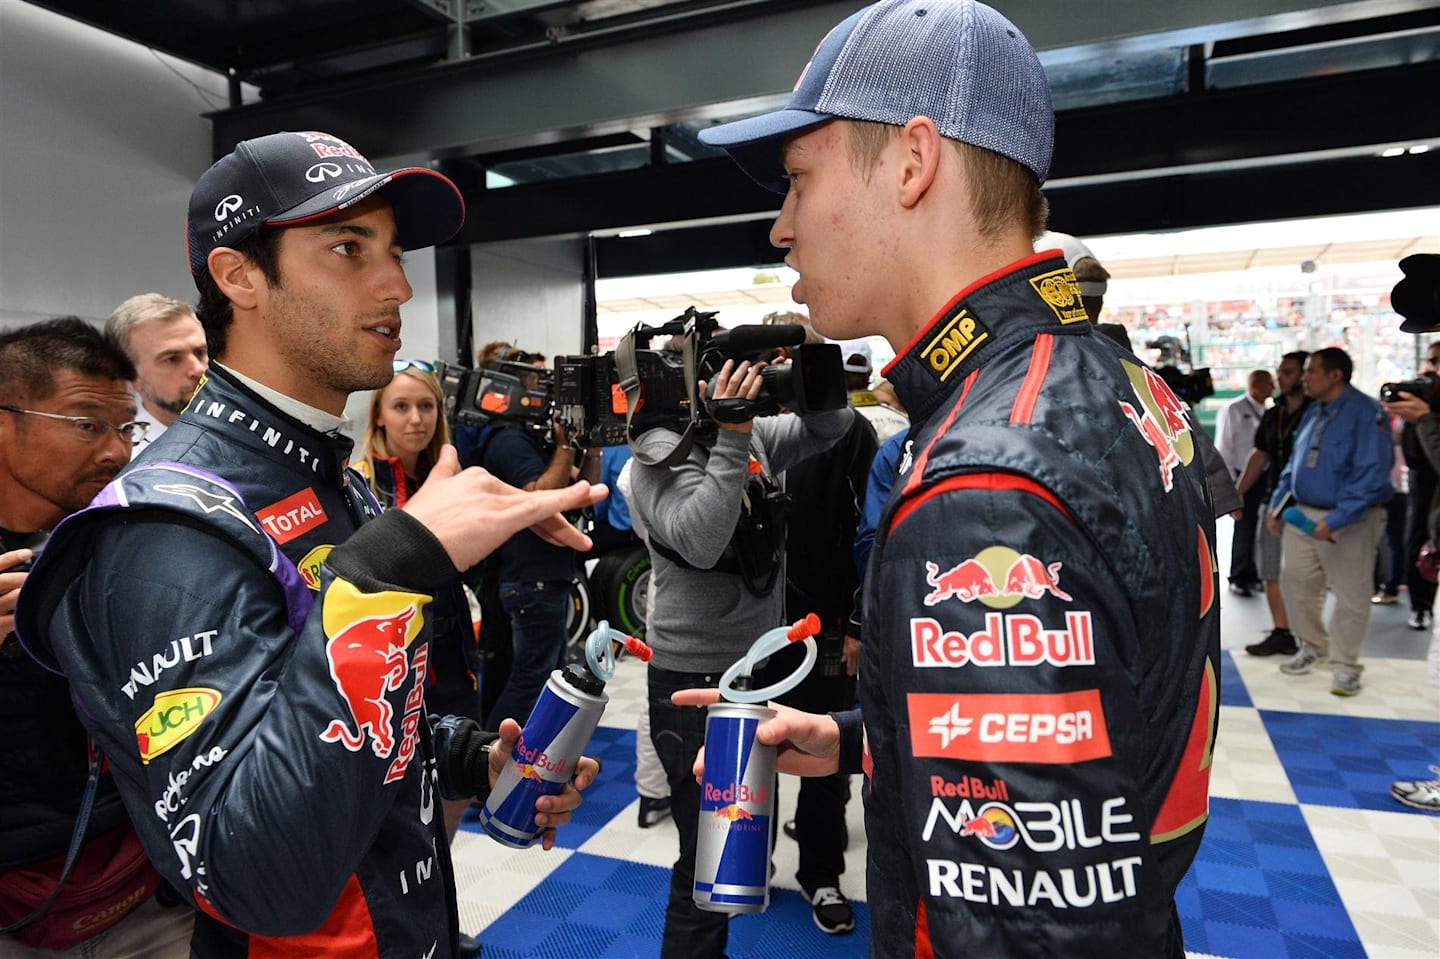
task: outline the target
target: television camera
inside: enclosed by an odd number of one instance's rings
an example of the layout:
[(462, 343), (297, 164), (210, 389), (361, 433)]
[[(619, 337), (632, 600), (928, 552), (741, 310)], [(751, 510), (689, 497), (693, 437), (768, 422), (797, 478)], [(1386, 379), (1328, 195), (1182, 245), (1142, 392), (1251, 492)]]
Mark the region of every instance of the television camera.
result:
[(444, 399), (444, 412), (451, 427), (511, 424), (533, 431), (547, 443), (551, 442), (554, 405), (554, 371), (533, 366), (528, 355), (517, 352), (480, 370), (452, 364), (437, 364), (436, 371)]
[[(1190, 349), (1175, 336), (1165, 335), (1145, 343), (1147, 348), (1158, 350), (1160, 355), (1154, 367), (1156, 373), (1179, 399), (1191, 406), (1216, 393), (1209, 368), (1194, 368), (1190, 361), (1191, 355)], [(1180, 369), (1181, 363), (1189, 367), (1188, 371)], [(1188, 341), (1189, 333), (1187, 324), (1186, 336)]]
[[(803, 345), (804, 329), (794, 325), (745, 325), (721, 332), (713, 312), (701, 312), (690, 306), (682, 315), (660, 326), (637, 325), (624, 336), (614, 352), (598, 355), (561, 356), (557, 360), (555, 400), (559, 417), (584, 446), (631, 444), (640, 433), (659, 427), (683, 434), (681, 442), (664, 463), (678, 462), (698, 437), (714, 432), (716, 422), (738, 423), (779, 412), (782, 406), (801, 412), (840, 409), (847, 403), (840, 349), (836, 344)], [(761, 373), (762, 387), (756, 399), (730, 398), (700, 402), (697, 386), (702, 380), (711, 385), (726, 360), (772, 360), (780, 348), (790, 348), (791, 363), (764, 367)], [(654, 337), (680, 337), (680, 349), (650, 349)]]

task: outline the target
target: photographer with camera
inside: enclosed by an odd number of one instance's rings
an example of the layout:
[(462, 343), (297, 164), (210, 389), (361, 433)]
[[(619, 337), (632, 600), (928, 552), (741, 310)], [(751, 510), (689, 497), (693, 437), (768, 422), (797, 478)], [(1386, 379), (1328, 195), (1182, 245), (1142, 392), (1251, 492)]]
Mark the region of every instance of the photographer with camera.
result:
[[(1314, 401), (1297, 428), (1293, 455), (1281, 475), (1265, 522), (1272, 533), (1280, 534), (1282, 513), (1286, 515), (1283, 537), (1284, 563), (1280, 585), (1301, 647), (1280, 669), (1285, 675), (1302, 675), (1328, 660), (1333, 675), (1332, 694), (1344, 697), (1357, 695), (1361, 687), (1359, 657), (1369, 623), (1376, 551), (1384, 532), (1385, 506), (1393, 494), (1390, 473), (1395, 459), (1388, 421), (1377, 402), (1350, 385), (1353, 363), (1347, 351), (1331, 346), (1311, 353), (1304, 369), (1304, 390)], [(1336, 593), (1336, 603), (1328, 628), (1323, 619), (1327, 589)]]
[[(567, 612), (576, 565), (575, 549), (545, 540), (526, 529), (504, 542), (483, 575), (496, 577), (499, 603), (510, 624), (512, 656), (508, 673), (488, 713), (493, 725), (506, 716), (527, 717), (552, 670), (563, 666), (568, 635)], [(551, 419), (549, 431), (537, 430), (534, 417), (522, 415), (518, 404), (513, 415), (498, 415), (479, 430), (475, 446), (465, 458), (466, 465), (479, 465), (510, 485), (527, 490), (550, 490), (567, 488), (582, 471), (588, 481), (598, 481), (601, 454), (598, 448), (579, 457), (565, 426)], [(549, 409), (550, 378), (542, 384), (543, 358), (507, 345), (484, 368), (517, 379), (526, 399), (543, 392), (543, 408)], [(493, 695), (496, 676), (484, 676), (482, 683), (489, 684)]]
[(774, 477), (832, 444), (847, 432), (855, 414), (848, 407), (824, 412), (754, 418), (753, 404), (761, 398), (765, 361), (726, 359), (710, 382), (700, 381), (700, 392), (718, 430), (705, 430), (679, 463), (661, 465), (681, 443), (681, 435), (667, 427), (652, 428), (636, 437), (630, 508), (647, 527), (653, 564), (651, 591), (656, 603), (647, 627), (647, 640), (654, 650), (648, 681), (651, 736), (670, 783), (672, 808), (681, 843), (672, 874), (661, 953), (662, 959), (722, 959), (728, 935), (728, 915), (700, 910), (692, 901), (700, 791), (691, 769), (704, 738), (706, 711), (673, 706), (670, 694), (683, 688), (716, 686), (723, 671), (744, 654), (756, 637), (784, 621), (784, 500)]

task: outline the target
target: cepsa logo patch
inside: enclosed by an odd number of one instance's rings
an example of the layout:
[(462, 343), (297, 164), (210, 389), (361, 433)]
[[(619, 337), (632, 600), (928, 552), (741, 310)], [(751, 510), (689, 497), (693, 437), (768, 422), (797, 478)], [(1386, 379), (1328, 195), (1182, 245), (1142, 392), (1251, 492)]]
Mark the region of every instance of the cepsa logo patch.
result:
[(1098, 689), (1058, 694), (908, 694), (907, 701), (913, 756), (989, 762), (1016, 762), (1054, 764), (1081, 762), (1112, 755)]
[(134, 724), (142, 764), (147, 764), (154, 758), (168, 751), (195, 732), (196, 728), (210, 715), (222, 700), (222, 694), (216, 690), (207, 688), (183, 688), (157, 694), (152, 707)]
[(333, 548), (333, 544), (324, 544), (314, 548), (307, 553), (297, 565), (298, 570), (307, 587), (312, 591), (319, 592), (321, 585), (320, 570)]
[(283, 544), (326, 522), (327, 517), (313, 489), (307, 488), (291, 496), (260, 510), (256, 514), (267, 532), (278, 543)]
[(978, 347), (990, 338), (988, 327), (969, 313), (968, 309), (962, 308), (957, 314), (939, 325), (936, 329), (934, 335), (923, 347), (920, 356), (940, 382), (945, 382), (955, 369)]
[(1043, 302), (1050, 307), (1062, 324), (1067, 324), (1087, 321), (1088, 317), (1083, 308), (1079, 284), (1073, 272), (1067, 268), (1039, 275), (1030, 279), (1030, 283)]

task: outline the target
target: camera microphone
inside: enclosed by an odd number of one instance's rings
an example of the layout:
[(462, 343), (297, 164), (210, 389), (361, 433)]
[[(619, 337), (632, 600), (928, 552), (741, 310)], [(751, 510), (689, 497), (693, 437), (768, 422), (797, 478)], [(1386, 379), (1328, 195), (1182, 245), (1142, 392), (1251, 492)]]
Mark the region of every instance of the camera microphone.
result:
[(803, 344), (806, 334), (802, 327), (792, 324), (766, 325), (751, 324), (738, 326), (730, 330), (718, 332), (712, 337), (709, 344), (724, 354), (730, 356), (743, 356)]

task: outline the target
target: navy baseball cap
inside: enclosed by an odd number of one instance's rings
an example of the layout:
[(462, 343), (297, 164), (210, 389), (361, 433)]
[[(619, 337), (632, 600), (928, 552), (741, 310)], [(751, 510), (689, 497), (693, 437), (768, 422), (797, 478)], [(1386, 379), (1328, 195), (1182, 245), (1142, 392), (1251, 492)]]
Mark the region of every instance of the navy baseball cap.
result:
[(428, 168), (412, 167), (378, 173), (365, 157), (343, 140), (323, 132), (282, 132), (242, 142), (202, 174), (191, 195), (188, 212), (187, 243), (191, 273), (198, 278), (206, 272), (209, 253), (218, 247), (234, 247), (263, 225), (290, 226), (329, 216), (379, 192), (391, 203), (402, 248), (410, 250), (436, 245), (453, 237), (464, 223), (464, 203), (458, 188), (446, 177)]
[(725, 149), (747, 173), (764, 187), (783, 193), (788, 189), (780, 156), (785, 139), (838, 118), (904, 125), (918, 115), (930, 117), (944, 136), (1007, 156), (1031, 170), (1040, 184), (1047, 178), (1053, 145), (1054, 118), (1046, 75), (1031, 44), (1011, 22), (989, 6), (972, 0), (883, 0), (857, 12), (834, 27), (817, 48), (785, 107), (778, 111), (705, 129), (698, 134), (701, 142)]

